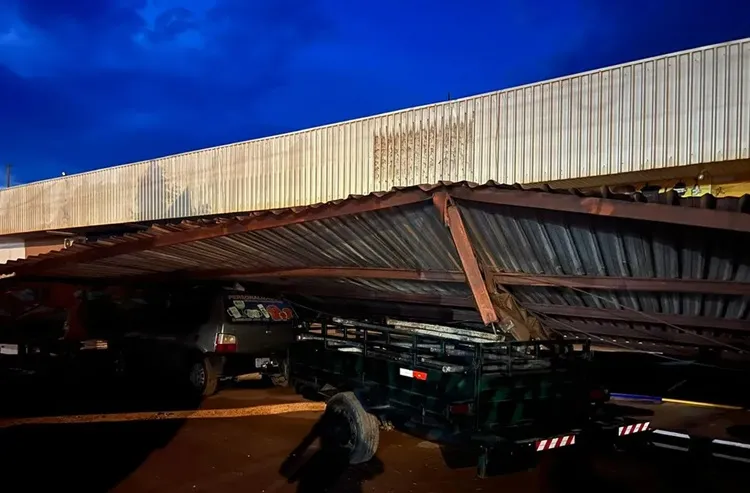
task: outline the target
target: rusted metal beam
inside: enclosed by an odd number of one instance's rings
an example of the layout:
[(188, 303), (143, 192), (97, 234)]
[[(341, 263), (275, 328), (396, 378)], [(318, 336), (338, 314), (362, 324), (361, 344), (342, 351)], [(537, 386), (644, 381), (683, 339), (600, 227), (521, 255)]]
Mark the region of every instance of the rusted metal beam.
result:
[[(627, 326), (617, 326), (610, 324), (603, 324), (592, 321), (575, 321), (571, 322), (549, 319), (546, 323), (555, 331), (575, 334), (580, 337), (583, 333), (590, 336), (614, 339), (625, 339), (664, 344), (680, 344), (696, 346), (707, 345), (714, 345), (707, 338), (696, 335), (695, 330), (686, 329), (681, 331), (671, 328), (663, 330), (660, 326), (655, 330), (649, 330), (644, 328), (634, 329)], [(714, 335), (709, 339), (728, 343), (737, 344), (736, 338), (726, 338), (727, 333), (725, 330), (722, 334)]]
[(397, 303), (429, 305), (445, 307), (466, 308), (475, 308), (474, 301), (469, 297), (433, 295), (404, 293), (396, 293), (380, 292), (358, 289), (347, 289), (337, 290), (325, 288), (306, 289), (301, 287), (288, 287), (284, 286), (278, 288), (279, 293), (287, 295), (292, 294), (309, 297), (335, 298), (344, 300), (349, 299)]
[(447, 271), (429, 271), (381, 268), (333, 267), (310, 267), (308, 268), (280, 269), (263, 271), (229, 269), (183, 272), (181, 277), (188, 278), (192, 275), (196, 278), (209, 279), (229, 278), (246, 280), (274, 278), (349, 278), (395, 280), (459, 283), (466, 283), (466, 277), (463, 272)]
[(750, 295), (750, 283), (730, 281), (683, 279), (631, 278), (541, 275), (521, 273), (493, 273), (492, 276), (496, 283), (509, 286), (563, 287), (577, 289), (592, 289), (655, 292), (670, 292), (729, 295), (745, 296)]
[(487, 325), (500, 322), (493, 305), (464, 224), (457, 206), (452, 201), (450, 196), (445, 191), (438, 191), (433, 197), (433, 202), (438, 212), (448, 228), (457, 251), (468, 283), (473, 295), (478, 310), (483, 321)]
[(145, 283), (165, 283), (214, 280), (261, 281), (272, 279), (335, 278), (370, 279), (456, 283), (466, 283), (466, 278), (463, 272), (451, 271), (428, 271), (380, 268), (313, 267), (305, 268), (262, 270), (240, 270), (231, 268), (210, 270), (183, 270), (121, 277), (115, 280), (96, 278), (50, 278), (24, 277), (12, 283), (13, 278), (9, 278), (5, 283), (0, 282), (0, 290), (5, 286), (15, 287), (22, 285), (77, 284), (82, 286), (99, 287), (114, 285), (141, 285)]
[(620, 200), (549, 193), (517, 190), (501, 190), (493, 188), (472, 189), (454, 187), (450, 192), (453, 199), (501, 205), (604, 216), (699, 227), (744, 232), (750, 232), (750, 214), (744, 214), (739, 212), (676, 206), (648, 203), (638, 203)]
[(22, 261), (8, 264), (0, 268), (0, 274), (15, 272), (18, 275), (33, 274), (75, 263), (85, 263), (131, 253), (231, 235), (350, 215), (359, 214), (414, 204), (431, 199), (431, 193), (417, 188), (398, 193), (386, 194), (382, 196), (372, 195), (356, 200), (348, 200), (316, 207), (308, 207), (301, 209), (287, 209), (282, 212), (270, 211), (251, 217), (208, 226), (196, 226), (192, 229), (173, 232), (155, 227), (157, 234), (143, 233), (139, 235), (149, 234), (145, 237), (136, 237), (114, 240), (109, 245), (101, 244), (95, 247), (80, 246), (68, 253), (62, 252), (49, 258), (31, 262)]
[(669, 325), (677, 327), (687, 327), (750, 332), (750, 321), (745, 320), (656, 313), (651, 313), (621, 309), (606, 309), (567, 305), (533, 304), (528, 303), (523, 306), (530, 311), (546, 315), (599, 320), (618, 321), (659, 325)]

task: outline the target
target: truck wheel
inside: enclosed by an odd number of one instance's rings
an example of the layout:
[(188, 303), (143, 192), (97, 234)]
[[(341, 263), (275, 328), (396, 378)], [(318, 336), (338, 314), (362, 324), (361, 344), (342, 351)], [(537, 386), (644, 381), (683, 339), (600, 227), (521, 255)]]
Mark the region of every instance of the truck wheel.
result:
[(274, 375), (270, 375), (270, 379), (273, 385), (277, 387), (285, 387), (289, 386), (289, 375), (290, 371), (289, 364), (289, 360), (288, 356), (279, 362), (279, 373)]
[(324, 447), (327, 446), (348, 449), (349, 457), (349, 463), (353, 465), (367, 462), (375, 455), (379, 442), (379, 422), (375, 416), (366, 412), (353, 392), (343, 392), (335, 395), (328, 400), (324, 417), (325, 423), (321, 435), (321, 441)]
[(205, 397), (211, 396), (216, 393), (218, 386), (218, 374), (214, 366), (209, 357), (204, 356), (192, 363), (189, 373), (189, 382), (193, 391), (198, 395)]

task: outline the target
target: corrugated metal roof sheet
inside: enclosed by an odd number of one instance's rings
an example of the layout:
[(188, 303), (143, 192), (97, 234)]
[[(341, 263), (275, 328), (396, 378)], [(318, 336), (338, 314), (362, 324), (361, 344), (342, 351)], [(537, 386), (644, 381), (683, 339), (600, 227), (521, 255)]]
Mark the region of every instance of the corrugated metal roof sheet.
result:
[[(680, 198), (677, 194), (670, 193), (649, 197), (639, 193), (631, 194), (613, 194), (605, 187), (598, 191), (560, 190), (544, 186), (540, 188), (525, 188), (519, 185), (505, 185), (490, 181), (483, 185), (466, 182), (453, 183), (443, 182), (433, 185), (394, 188), (387, 192), (379, 192), (361, 196), (357, 195), (323, 204), (234, 215), (181, 221), (177, 223), (158, 223), (142, 232), (101, 239), (88, 243), (78, 243), (65, 250), (50, 253), (9, 262), (0, 268), (1, 273), (11, 272), (21, 266), (27, 267), (43, 260), (72, 257), (86, 250), (107, 248), (124, 243), (141, 241), (187, 231), (218, 225), (229, 225), (255, 218), (277, 217), (296, 215), (302, 218), (311, 211), (340, 207), (346, 203), (377, 202), (392, 196), (419, 190), (425, 193), (424, 199), (428, 200), (431, 194), (439, 190), (446, 190), (450, 193), (462, 190), (500, 192), (506, 191), (538, 194), (613, 200), (619, 202), (648, 203), (693, 208), (750, 213), (750, 196), (717, 198), (710, 195), (699, 197)], [(423, 204), (412, 207), (395, 208), (371, 214), (357, 214), (351, 219), (356, 225), (342, 225), (341, 219), (325, 222), (320, 226), (310, 226), (309, 221), (299, 228), (292, 227), (285, 240), (300, 243), (335, 243), (349, 234), (349, 241), (353, 241), (352, 228), (358, 228), (358, 240), (363, 246), (362, 237), (372, 240), (374, 232), (385, 234), (384, 244), (393, 246), (398, 250), (397, 257), (406, 256), (412, 258), (413, 267), (431, 265), (436, 268), (450, 264), (456, 267), (456, 256), (447, 261), (443, 250), (443, 258), (436, 264), (430, 264), (433, 260), (422, 259), (423, 251), (416, 258), (414, 253), (420, 242), (429, 242), (442, 235), (447, 239), (443, 226), (430, 208), (425, 209)], [(260, 232), (268, 236), (249, 239), (243, 246), (251, 246), (268, 239), (272, 246), (280, 233), (268, 233), (267, 229)], [(313, 233), (312, 238), (299, 239), (307, 234), (306, 228), (320, 227), (329, 231)], [(226, 245), (211, 245), (196, 252), (212, 253)], [(172, 254), (165, 254), (160, 260), (182, 263), (181, 257), (173, 258)], [(150, 265), (155, 271), (174, 270), (174, 264), (166, 269), (160, 265)], [(287, 259), (288, 266), (294, 265), (295, 259)], [(340, 250), (329, 254), (340, 256)], [(351, 259), (338, 259), (351, 263)], [(283, 250), (272, 254), (284, 254)], [(270, 262), (282, 262), (276, 258)]]
[[(450, 238), (429, 204), (416, 204), (383, 212), (370, 212), (347, 218), (337, 218), (227, 236), (102, 259), (85, 265), (73, 264), (53, 270), (48, 274), (63, 276), (109, 277), (189, 270), (205, 270), (235, 268), (242, 270), (263, 270), (311, 266), (322, 267), (369, 267), (448, 271), (460, 270), (460, 264)], [(89, 248), (101, 248), (104, 241), (93, 245), (81, 245), (77, 251)], [(129, 238), (138, 238), (143, 235), (135, 235)]]
[(745, 337), (733, 337), (727, 334), (715, 333), (711, 331), (703, 332), (699, 335), (671, 330), (661, 325), (655, 324), (637, 324), (602, 321), (582, 321), (578, 319), (567, 317), (556, 317), (546, 321), (555, 330), (574, 336), (580, 336), (580, 333), (595, 334), (605, 340), (631, 346), (645, 346), (671, 344), (686, 346), (711, 346), (717, 344), (710, 344), (706, 338), (714, 339), (718, 344), (738, 345), (748, 347)]
[[(157, 273), (232, 270), (251, 272), (310, 267), (334, 267), (399, 269), (429, 272), (461, 272), (461, 264), (449, 233), (430, 199), (433, 192), (444, 191), (455, 197), (479, 260), (490, 276), (493, 271), (534, 276), (574, 276), (578, 279), (595, 278), (732, 281), (744, 289), (750, 281), (750, 229), (743, 231), (749, 205), (748, 197), (681, 199), (672, 193), (650, 200), (665, 207), (650, 208), (648, 199), (640, 195), (581, 194), (577, 191), (527, 190), (512, 196), (514, 205), (499, 205), (485, 202), (523, 189), (489, 183), (482, 186), (460, 183), (408, 188), (314, 207), (259, 213), (251, 217), (306, 218), (308, 213), (344, 207), (352, 213), (200, 240), (148, 250), (148, 242), (155, 238), (218, 225), (229, 226), (245, 221), (248, 217), (222, 218), (153, 226), (149, 231), (75, 246), (68, 250), (12, 263), (5, 267), (31, 272), (50, 258), (70, 259), (69, 263), (44, 271), (44, 275), (119, 279), (125, 276), (148, 276)], [(505, 287), (523, 307), (545, 308), (538, 318), (551, 330), (572, 334), (581, 330), (616, 344), (661, 346), (665, 344), (721, 346), (744, 350), (750, 330), (749, 290), (731, 294), (632, 291), (627, 289), (573, 289), (566, 287), (511, 285)], [(266, 279), (261, 281), (312, 295), (365, 297), (410, 300), (422, 296), (423, 302), (466, 307), (472, 304), (471, 292), (465, 284), (387, 279)], [(720, 211), (716, 223), (734, 230), (686, 224), (675, 224), (618, 217), (614, 206), (641, 202), (656, 219), (675, 208), (691, 208)], [(74, 259), (86, 252), (145, 241), (145, 249), (77, 264)], [(382, 210), (357, 213), (351, 204), (376, 203), (416, 191), (415, 202)], [(683, 332), (664, 316), (700, 317), (699, 327)], [(562, 307), (612, 310), (614, 320), (605, 320), (590, 311), (573, 316), (558, 311)], [(580, 196), (582, 201), (597, 199), (597, 210), (570, 213), (570, 199)], [(618, 316), (634, 313), (652, 317), (645, 320), (618, 320)], [(716, 329), (706, 325), (706, 320), (716, 321)]]
[(350, 296), (355, 299), (363, 299), (360, 295), (365, 296), (372, 295), (373, 300), (379, 299), (378, 295), (383, 295), (384, 299), (401, 298), (408, 302), (411, 296), (415, 295), (412, 299), (438, 300), (442, 298), (449, 304), (454, 303), (459, 307), (473, 307), (473, 300), (471, 291), (466, 284), (440, 282), (370, 279), (339, 278), (331, 279), (308, 278), (291, 280), (277, 279), (264, 279), (263, 284), (281, 289), (288, 288), (292, 289), (291, 293), (313, 294), (320, 296), (330, 296), (336, 293)]
[[(495, 271), (547, 276), (562, 276), (731, 281), (742, 283), (750, 282), (749, 236), (727, 231), (710, 230), (642, 221), (632, 221), (609, 217), (576, 215), (553, 211), (462, 202), (461, 208), (480, 261)], [(527, 310), (543, 305), (546, 312), (538, 314), (546, 325), (556, 330), (573, 334), (581, 330), (628, 344), (645, 340), (697, 345), (716, 345), (716, 340), (723, 344), (750, 349), (745, 339), (732, 338), (730, 331), (702, 327), (703, 336), (682, 333), (673, 326), (657, 323), (665, 315), (735, 320), (744, 323), (750, 336), (750, 291), (744, 296), (704, 293), (654, 292), (534, 286), (505, 286)], [(587, 320), (583, 311), (579, 317), (557, 316), (556, 306), (582, 307), (643, 313), (653, 316), (653, 324)], [(719, 203), (717, 207), (738, 210), (739, 202)], [(700, 200), (688, 200), (680, 205), (700, 207)]]

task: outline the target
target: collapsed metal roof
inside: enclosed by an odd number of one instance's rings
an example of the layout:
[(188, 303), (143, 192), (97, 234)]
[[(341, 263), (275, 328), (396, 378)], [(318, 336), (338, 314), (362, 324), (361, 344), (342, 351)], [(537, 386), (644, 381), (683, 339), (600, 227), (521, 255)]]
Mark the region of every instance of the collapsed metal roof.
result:
[(606, 190), (585, 194), (575, 190), (528, 189), (491, 183), (481, 186), (463, 182), (404, 188), (315, 206), (152, 226), (146, 231), (72, 246), (67, 250), (13, 262), (0, 267), (0, 274), (14, 273), (17, 278), (60, 278), (86, 280), (230, 279), (262, 283), (286, 292), (322, 298), (356, 300), (360, 303), (396, 303), (417, 306), (476, 310), (477, 319), (528, 335), (551, 331), (570, 336), (589, 335), (592, 339), (619, 347), (652, 350), (709, 347), (736, 352), (747, 351), (750, 332), (750, 198), (682, 198), (672, 192), (649, 199), (642, 195), (612, 195)]

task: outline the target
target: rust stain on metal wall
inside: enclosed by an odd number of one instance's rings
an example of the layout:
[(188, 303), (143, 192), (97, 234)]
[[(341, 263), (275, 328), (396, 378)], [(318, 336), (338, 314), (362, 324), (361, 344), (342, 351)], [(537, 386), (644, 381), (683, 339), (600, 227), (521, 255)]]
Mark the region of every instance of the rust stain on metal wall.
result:
[(373, 145), (373, 170), (375, 183), (390, 182), (390, 186), (402, 186), (411, 185), (420, 180), (423, 173), (429, 176), (445, 176), (450, 173), (460, 176), (474, 176), (474, 120), (447, 122), (443, 124), (428, 122), (420, 130), (413, 125), (398, 123), (396, 128), (386, 126), (375, 135)]

